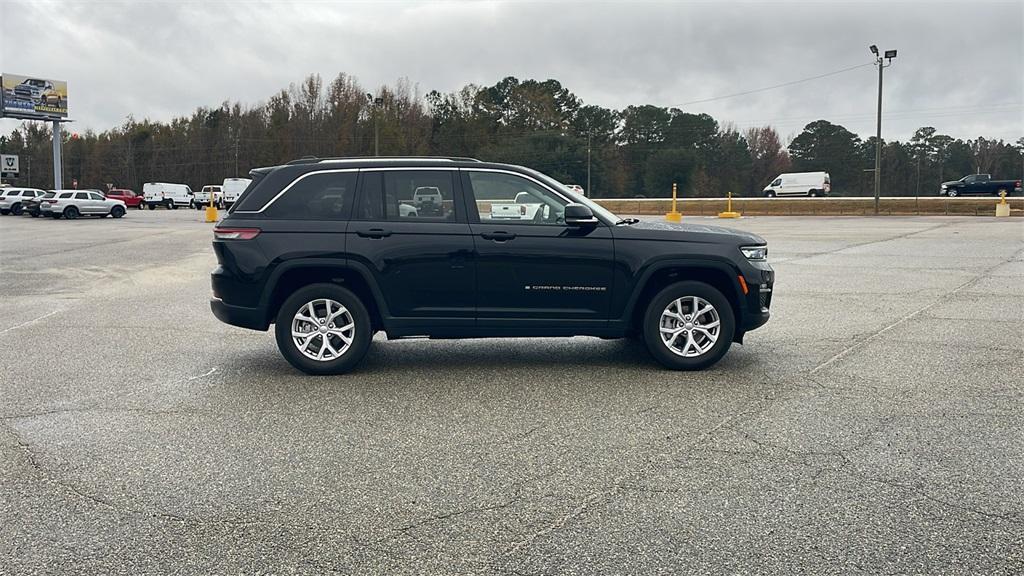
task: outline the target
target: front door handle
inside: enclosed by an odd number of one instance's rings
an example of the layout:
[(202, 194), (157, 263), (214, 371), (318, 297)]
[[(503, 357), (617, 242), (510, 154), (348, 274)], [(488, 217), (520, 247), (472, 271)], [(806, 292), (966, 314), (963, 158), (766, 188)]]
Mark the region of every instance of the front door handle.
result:
[(495, 242), (504, 242), (515, 238), (517, 234), (501, 231), (495, 231), (497, 232), (483, 233), (482, 232), (481, 237), (485, 239), (491, 240)]
[(356, 233), (359, 237), (380, 239), (391, 235), (392, 231), (379, 228), (373, 228), (366, 230), (357, 230)]

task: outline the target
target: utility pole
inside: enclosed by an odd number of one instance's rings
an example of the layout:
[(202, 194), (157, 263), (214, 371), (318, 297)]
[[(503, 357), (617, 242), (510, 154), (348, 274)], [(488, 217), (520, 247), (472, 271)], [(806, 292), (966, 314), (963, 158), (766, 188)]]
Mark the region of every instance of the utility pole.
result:
[[(875, 157), (874, 180), (874, 211), (875, 215), (879, 215), (879, 205), (881, 178), (881, 172), (880, 167), (881, 163), (882, 143), (881, 135), (883, 71), (885, 67), (891, 66), (891, 59), (896, 57), (897, 50), (888, 50), (884, 52), (884, 56), (880, 55), (877, 46), (871, 45), (869, 48), (876, 58), (875, 63), (878, 68), (878, 88), (877, 111), (876, 152)], [(883, 63), (883, 58), (888, 59), (888, 64)]]
[(378, 120), (379, 112), (379, 108), (383, 103), (383, 99), (379, 97), (374, 98), (372, 94), (368, 93), (366, 94), (367, 100), (371, 105), (374, 128), (374, 156), (379, 156), (379, 124)]
[(584, 195), (586, 197), (592, 197), (591, 178), (591, 149), (592, 137), (590, 132), (588, 132), (587, 145), (587, 184), (586, 189)]
[(239, 147), (239, 136), (236, 132), (235, 136), (234, 149), (234, 176), (238, 177), (239, 171), (238, 167)]

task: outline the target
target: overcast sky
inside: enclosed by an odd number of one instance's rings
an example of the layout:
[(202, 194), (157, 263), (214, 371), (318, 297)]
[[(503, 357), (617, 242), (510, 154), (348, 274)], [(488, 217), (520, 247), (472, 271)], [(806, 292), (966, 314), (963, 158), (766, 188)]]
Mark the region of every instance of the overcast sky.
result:
[[(701, 103), (687, 103), (790, 82), (872, 62), (868, 44), (900, 51), (885, 76), (883, 135), (906, 140), (918, 126), (929, 125), (958, 138), (982, 136), (1015, 140), (1024, 134), (1024, 3), (938, 2), (835, 3), (533, 2), (240, 2), (236, 1), (30, 2), (0, 0), (0, 71), (68, 80), (74, 130), (103, 130), (122, 123), (127, 116), (165, 120), (229, 100), (256, 103), (312, 72), (328, 81), (341, 71), (355, 76), (368, 89), (405, 77), (426, 91), (453, 91), (468, 83), (490, 85), (505, 77), (556, 79), (587, 103), (620, 109), (630, 104), (677, 106), (689, 112), (705, 112), (741, 128), (772, 123), (783, 135), (794, 136), (809, 121), (825, 117), (865, 137), (873, 134), (878, 72), (871, 66), (781, 88)], [(19, 122), (0, 119), (0, 132), (10, 132)]]

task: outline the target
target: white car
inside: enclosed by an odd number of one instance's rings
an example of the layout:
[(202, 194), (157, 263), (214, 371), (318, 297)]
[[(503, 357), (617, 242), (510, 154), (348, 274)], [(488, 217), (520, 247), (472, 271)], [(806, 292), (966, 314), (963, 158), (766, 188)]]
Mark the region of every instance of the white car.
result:
[(245, 178), (225, 178), (221, 186), (224, 206), (229, 207), (234, 203), (251, 182), (251, 179)]
[(20, 215), (23, 210), (23, 201), (43, 196), (46, 192), (42, 190), (29, 188), (4, 188), (0, 190), (0, 214), (5, 215), (9, 214)]
[(196, 209), (200, 209), (209, 204), (212, 193), (214, 205), (219, 208), (224, 208), (225, 203), (223, 197), (222, 186), (216, 185), (208, 185), (203, 187), (201, 191), (194, 194), (193, 204)]
[(575, 184), (562, 184), (568, 189), (581, 195), (581, 196), (585, 196), (585, 192), (583, 187), (579, 185)]
[(44, 199), (40, 205), (40, 214), (46, 216), (50, 216), (56, 219), (63, 217), (71, 220), (88, 215), (104, 217), (109, 216), (120, 218), (126, 214), (126, 206), (123, 201), (108, 198), (97, 190), (56, 190), (53, 197)]
[(163, 206), (169, 209), (176, 209), (180, 207), (192, 207), (194, 200), (194, 194), (188, 185), (183, 184), (163, 183), (156, 182), (143, 184), (143, 202), (151, 211), (158, 206)]
[(828, 172), (805, 172), (801, 173), (785, 173), (780, 175), (762, 190), (765, 197), (788, 196), (807, 196), (812, 197), (825, 196), (831, 191), (830, 176)]

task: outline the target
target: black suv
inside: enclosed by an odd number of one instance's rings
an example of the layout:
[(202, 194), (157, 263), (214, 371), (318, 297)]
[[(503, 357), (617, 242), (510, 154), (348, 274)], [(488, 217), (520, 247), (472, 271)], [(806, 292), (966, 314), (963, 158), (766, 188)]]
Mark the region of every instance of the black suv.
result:
[(766, 242), (756, 235), (706, 225), (683, 225), (622, 219), (549, 177), (527, 168), (463, 158), (385, 158), (301, 159), (285, 165), (252, 170), (252, 182), (213, 233), (218, 266), (212, 274), (212, 312), (225, 323), (265, 331), (274, 323), (279, 350), (296, 368), (312, 374), (343, 373), (353, 368), (365, 355), (374, 333), (383, 330), (389, 339), (426, 336), (436, 338), (574, 336), (641, 338), (655, 358), (671, 369), (701, 369), (716, 363), (733, 343), (768, 320), (774, 274), (767, 262)]

